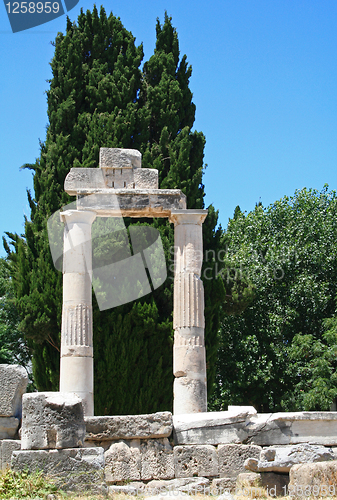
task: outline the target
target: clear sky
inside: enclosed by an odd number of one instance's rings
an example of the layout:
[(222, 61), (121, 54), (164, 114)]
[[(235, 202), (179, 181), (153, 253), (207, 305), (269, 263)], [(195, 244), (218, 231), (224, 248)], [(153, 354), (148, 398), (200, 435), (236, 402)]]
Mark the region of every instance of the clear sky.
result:
[[(326, 182), (332, 190), (337, 187), (337, 0), (212, 0), (206, 3), (199, 0), (110, 0), (103, 3), (107, 13), (113, 12), (134, 35), (137, 43), (144, 42), (145, 60), (152, 55), (155, 42), (155, 25), (157, 16), (162, 22), (166, 9), (178, 31), (181, 53), (186, 53), (193, 70), (190, 84), (197, 110), (195, 128), (206, 135), (205, 161), (208, 165), (204, 179), (207, 207), (211, 202), (218, 210), (222, 226), (226, 226), (237, 204), (244, 210), (251, 211), (259, 200), (266, 205), (303, 187), (321, 189)], [(23, 232), (24, 213), (29, 217), (26, 188), (32, 189), (32, 172), (18, 170), (25, 163), (33, 163), (39, 155), (39, 140), (45, 141), (47, 118), (46, 92), (51, 74), (49, 63), (53, 56), (52, 42), (59, 31), (65, 32), (66, 17), (62, 16), (39, 27), (12, 34), (4, 4), (0, 9), (0, 143), (1, 197), (0, 231)], [(87, 0), (80, 1), (69, 13), (70, 20), (76, 20), (81, 8), (91, 10), (94, 4)], [(1, 245), (0, 256), (6, 255)]]

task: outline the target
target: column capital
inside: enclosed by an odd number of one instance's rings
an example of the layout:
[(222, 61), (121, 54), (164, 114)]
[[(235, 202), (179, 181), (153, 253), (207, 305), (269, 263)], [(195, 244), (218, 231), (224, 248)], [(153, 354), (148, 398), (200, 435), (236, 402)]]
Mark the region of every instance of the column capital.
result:
[(196, 209), (182, 209), (180, 210), (172, 210), (169, 219), (169, 221), (175, 225), (175, 226), (180, 225), (190, 224), (197, 225), (202, 225), (208, 213), (208, 210)]
[(60, 212), (60, 218), (61, 222), (68, 223), (84, 223), (91, 224), (96, 218), (96, 212), (95, 212), (91, 210), (67, 210), (63, 212)]

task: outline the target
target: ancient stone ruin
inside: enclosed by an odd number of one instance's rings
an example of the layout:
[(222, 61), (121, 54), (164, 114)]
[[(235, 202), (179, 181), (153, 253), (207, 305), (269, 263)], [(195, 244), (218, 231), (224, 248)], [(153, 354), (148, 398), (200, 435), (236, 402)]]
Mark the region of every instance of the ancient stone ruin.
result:
[[(104, 416), (84, 416), (81, 398), (72, 393), (39, 393), (23, 394), (21, 406), (17, 399), (28, 379), (20, 366), (0, 365), (0, 378), (3, 390), (0, 407), (1, 417), (0, 463), (2, 470), (10, 466), (15, 470), (42, 471), (54, 478), (60, 488), (71, 491), (113, 494), (119, 492), (149, 496), (164, 492), (176, 496), (180, 493), (202, 493), (216, 495), (226, 492), (246, 492), (246, 496), (256, 497), (257, 488), (265, 486), (272, 496), (283, 495), (290, 487), (294, 492), (298, 486), (320, 491), (324, 497), (324, 488), (337, 488), (335, 481), (337, 466), (337, 412), (307, 412), (258, 414), (253, 407), (228, 407), (229, 411), (172, 415), (169, 411), (146, 415)], [(16, 418), (15, 427), (8, 426), (7, 418)], [(19, 430), (20, 419), (12, 415), (22, 413), (22, 424)]]
[(175, 227), (174, 326), (174, 414), (205, 412), (207, 407), (206, 364), (204, 337), (204, 297), (203, 284), (200, 278), (202, 262), (202, 224), (207, 215), (207, 210), (186, 209), (186, 196), (178, 189), (158, 189), (158, 170), (141, 168), (141, 155), (137, 150), (101, 148), (99, 168), (72, 168), (65, 179), (65, 191), (71, 195), (76, 195), (76, 206), (72, 209), (61, 212), (61, 218), (64, 223), (63, 282), (63, 302), (61, 344), (60, 392), (74, 392), (83, 399), (85, 415), (94, 415), (93, 380), (92, 270), (91, 226), (96, 217), (168, 217)]
[[(65, 190), (76, 197), (76, 202), (56, 216), (64, 222), (64, 246), (60, 253), (51, 230), (49, 235), (54, 263), (62, 263), (63, 279), (63, 306), (61, 341), (60, 392), (25, 393), (28, 380), (25, 370), (21, 366), (0, 365), (0, 467), (32, 471), (40, 470), (54, 478), (59, 487), (69, 491), (113, 494), (120, 491), (148, 496), (164, 492), (176, 496), (180, 493), (199, 493), (216, 495), (235, 490), (254, 498), (259, 487), (267, 487), (270, 496), (284, 495), (288, 492), (302, 497), (304, 491), (319, 497), (337, 493), (337, 412), (310, 412), (258, 414), (253, 407), (231, 406), (227, 411), (207, 413), (206, 374), (204, 337), (204, 305), (203, 286), (200, 276), (202, 261), (202, 224), (207, 214), (206, 210), (187, 209), (185, 195), (179, 190), (158, 190), (158, 171), (141, 167), (141, 156), (139, 151), (101, 148), (99, 169), (72, 168), (65, 181)], [(174, 411), (146, 415), (108, 416), (94, 416), (93, 394), (92, 255), (91, 226), (96, 217), (126, 217), (168, 217), (175, 227), (174, 322)], [(58, 226), (54, 218), (49, 227)]]

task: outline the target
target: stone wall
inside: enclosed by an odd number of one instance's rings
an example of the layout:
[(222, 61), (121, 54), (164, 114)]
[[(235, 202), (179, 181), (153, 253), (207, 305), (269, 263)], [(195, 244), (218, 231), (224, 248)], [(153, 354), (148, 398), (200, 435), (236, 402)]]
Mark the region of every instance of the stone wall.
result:
[(85, 446), (93, 447), (98, 446), (104, 448), (106, 483), (112, 491), (140, 491), (174, 489), (180, 491), (190, 491), (220, 493), (227, 489), (233, 491), (236, 487), (249, 488), (262, 486), (283, 495), (289, 482), (289, 470), (295, 464), (336, 460), (335, 447), (337, 443), (337, 414), (333, 412), (309, 412), (266, 414), (258, 414), (253, 407), (230, 407), (227, 412), (202, 413), (173, 416), (168, 412), (146, 415), (111, 417), (85, 417), (86, 427)]
[[(1, 427), (0, 452), (0, 468), (4, 469), (10, 466), (16, 470), (28, 469), (33, 471), (39, 468), (55, 477), (61, 487), (68, 490), (102, 492), (107, 491), (135, 491), (147, 493), (164, 489), (185, 492), (219, 493), (239, 487), (243, 488), (263, 486), (273, 490), (278, 494), (284, 494), (289, 481), (289, 472), (293, 466), (317, 462), (337, 464), (337, 412), (311, 412), (260, 414), (252, 407), (229, 407), (228, 411), (177, 415), (166, 412), (144, 415), (84, 417), (81, 400), (72, 393), (35, 393), (22, 396), (27, 384), (27, 376), (21, 367), (0, 365), (0, 378), (3, 389), (0, 398), (0, 423)], [(18, 429), (22, 416), (22, 428)]]

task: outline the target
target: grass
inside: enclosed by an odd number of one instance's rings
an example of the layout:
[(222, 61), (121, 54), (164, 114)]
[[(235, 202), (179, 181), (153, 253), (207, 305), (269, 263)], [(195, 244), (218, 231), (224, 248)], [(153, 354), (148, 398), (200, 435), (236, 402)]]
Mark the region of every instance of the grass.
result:
[[(0, 500), (11, 499), (45, 499), (48, 495), (52, 495), (56, 493), (57, 489), (52, 480), (44, 476), (41, 472), (37, 472), (30, 474), (27, 472), (17, 472), (8, 469), (0, 472)], [(62, 492), (58, 492), (59, 496), (63, 494)]]

